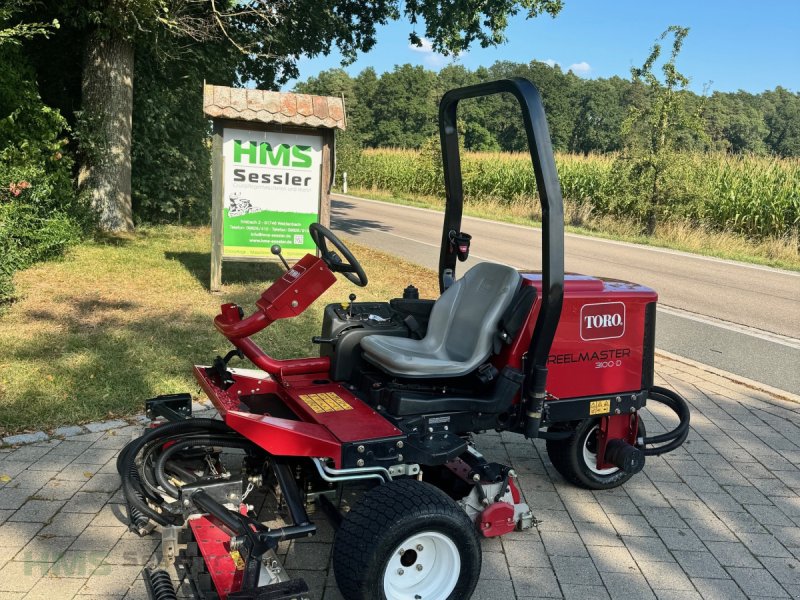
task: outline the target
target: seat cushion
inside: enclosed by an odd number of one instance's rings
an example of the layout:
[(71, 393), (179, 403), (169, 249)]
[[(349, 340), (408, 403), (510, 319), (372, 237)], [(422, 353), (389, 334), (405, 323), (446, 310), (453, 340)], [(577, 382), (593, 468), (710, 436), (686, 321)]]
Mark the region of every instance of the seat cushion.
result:
[(492, 342), (501, 316), (510, 303), (521, 283), (521, 276), (514, 268), (492, 263), (479, 263), (446, 290), (433, 306), (426, 336), (420, 340), (375, 335), (362, 338), (361, 345), (366, 359), (387, 372), (399, 376), (425, 378), (461, 376), (473, 371), (488, 358), (492, 350)]

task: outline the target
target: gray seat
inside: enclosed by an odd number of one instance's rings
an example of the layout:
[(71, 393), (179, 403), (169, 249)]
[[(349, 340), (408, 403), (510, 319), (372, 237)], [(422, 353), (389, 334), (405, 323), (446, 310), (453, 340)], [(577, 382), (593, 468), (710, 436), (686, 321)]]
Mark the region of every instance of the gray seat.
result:
[(490, 356), (499, 321), (521, 284), (522, 278), (516, 270), (510, 267), (491, 263), (479, 263), (449, 287), (435, 303), (432, 309), (426, 336), (420, 340), (378, 335), (365, 336), (361, 341), (364, 358), (392, 375), (413, 378), (457, 377), (467, 374), (479, 367)]

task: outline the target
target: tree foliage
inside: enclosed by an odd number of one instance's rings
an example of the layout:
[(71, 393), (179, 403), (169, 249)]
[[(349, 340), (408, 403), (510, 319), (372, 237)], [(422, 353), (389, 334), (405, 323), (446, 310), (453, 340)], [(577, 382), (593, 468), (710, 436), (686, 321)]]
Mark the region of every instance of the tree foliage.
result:
[[(638, 83), (618, 77), (586, 79), (541, 62), (519, 63), (501, 61), (471, 71), (459, 63), (446, 66), (437, 73), (409, 65), (398, 65), (394, 70), (378, 75), (371, 66), (353, 77), (341, 68), (324, 71), (295, 85), (295, 90), (302, 93), (344, 95), (347, 108), (348, 134), (366, 147), (419, 147), (436, 128), (437, 104), (442, 94), (449, 89), (505, 77), (521, 76), (533, 80), (542, 94), (555, 150), (585, 154), (619, 152), (625, 144), (622, 126), (632, 109), (644, 109), (655, 98), (642, 78)], [(715, 92), (706, 98), (684, 88), (676, 90), (669, 102), (681, 104), (688, 119), (668, 123), (673, 145), (680, 150), (720, 150), (730, 153), (777, 154), (783, 156), (800, 156), (800, 95), (780, 87), (760, 94)], [(500, 95), (464, 101), (458, 108), (465, 145), (469, 150), (490, 151), (526, 151), (527, 145), (517, 103), (511, 96)]]

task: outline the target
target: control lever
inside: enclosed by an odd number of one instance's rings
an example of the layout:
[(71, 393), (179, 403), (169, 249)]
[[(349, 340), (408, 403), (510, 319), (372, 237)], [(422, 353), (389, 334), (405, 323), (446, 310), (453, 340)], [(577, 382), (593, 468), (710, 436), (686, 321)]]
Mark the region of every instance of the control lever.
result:
[(281, 261), (286, 269), (287, 271), (291, 270), (287, 262), (281, 254), (282, 250), (281, 246), (278, 244), (274, 244), (271, 248), (271, 254), (278, 256)]
[(351, 293), (348, 298), (349, 298), (348, 314), (348, 318), (352, 318), (353, 316), (353, 304), (356, 300), (357, 297), (355, 293)]

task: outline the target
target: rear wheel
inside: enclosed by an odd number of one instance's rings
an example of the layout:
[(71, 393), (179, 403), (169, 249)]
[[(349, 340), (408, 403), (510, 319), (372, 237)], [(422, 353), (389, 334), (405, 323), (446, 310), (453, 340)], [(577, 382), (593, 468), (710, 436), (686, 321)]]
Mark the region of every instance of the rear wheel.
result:
[(348, 513), (336, 535), (333, 553), (334, 574), (343, 596), (349, 600), (455, 600), (470, 597), (479, 577), (481, 565), (481, 549), (475, 525), (458, 505), (438, 488), (416, 480), (398, 480), (377, 487), (364, 494), (360, 502)]
[[(546, 445), (548, 455), (554, 467), (567, 481), (584, 488), (597, 490), (613, 488), (623, 484), (631, 478), (634, 474), (625, 472), (616, 467), (601, 469), (597, 468), (597, 435), (599, 431), (600, 419), (583, 419), (568, 430), (572, 433), (568, 438), (560, 440), (547, 440)], [(645, 433), (643, 424), (640, 419), (638, 437), (643, 437)]]

